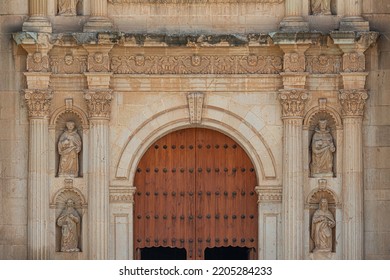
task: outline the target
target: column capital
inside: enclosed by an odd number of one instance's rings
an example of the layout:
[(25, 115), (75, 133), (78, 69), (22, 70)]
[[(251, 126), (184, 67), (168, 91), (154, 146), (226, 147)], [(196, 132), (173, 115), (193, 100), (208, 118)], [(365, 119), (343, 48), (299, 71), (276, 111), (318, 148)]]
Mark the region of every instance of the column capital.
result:
[(282, 191), (283, 191), (281, 186), (258, 186), (254, 188), (258, 196), (258, 203), (265, 203), (263, 202), (272, 203), (280, 203), (282, 200)]
[(113, 98), (113, 94), (111, 89), (98, 89), (94, 90), (86, 90), (84, 96), (87, 103), (88, 112), (89, 118), (100, 119), (104, 119), (109, 120), (111, 111), (111, 102)]
[(136, 191), (136, 187), (113, 186), (110, 186), (109, 191), (110, 203), (134, 203), (134, 195)]
[(342, 114), (343, 118), (348, 117), (362, 117), (364, 113), (365, 105), (366, 101), (368, 98), (368, 91), (364, 89), (352, 89), (348, 90), (340, 90), (339, 100), (342, 107)]
[(53, 95), (53, 94), (51, 89), (27, 89), (22, 92), (24, 92), (24, 96), (28, 109), (29, 117), (30, 119), (35, 118), (48, 118), (50, 114), (50, 110), (51, 102)]
[(279, 100), (282, 106), (282, 118), (303, 118), (305, 111), (305, 105), (309, 98), (309, 94), (307, 90), (301, 89), (292, 89), (290, 90), (284, 89), (280, 91), (279, 96)]

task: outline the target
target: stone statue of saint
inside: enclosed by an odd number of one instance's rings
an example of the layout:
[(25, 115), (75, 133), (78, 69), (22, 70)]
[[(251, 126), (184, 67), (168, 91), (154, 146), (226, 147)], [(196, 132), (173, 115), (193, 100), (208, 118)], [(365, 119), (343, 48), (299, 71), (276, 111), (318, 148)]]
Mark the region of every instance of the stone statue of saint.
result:
[(335, 227), (335, 220), (333, 214), (329, 211), (328, 206), (328, 202), (326, 198), (322, 198), (319, 205), (319, 209), (315, 211), (314, 216), (313, 214), (312, 222), (311, 237), (314, 242), (314, 248), (313, 252), (332, 252), (332, 247), (333, 239), (332, 228)]
[(80, 137), (75, 128), (75, 123), (72, 121), (67, 121), (66, 126), (67, 130), (63, 132), (59, 139), (58, 146), (58, 152), (60, 156), (59, 163), (59, 176), (66, 176), (77, 177), (79, 170), (79, 164), (78, 155), (81, 150), (82, 142)]
[(333, 154), (336, 149), (333, 142), (333, 138), (327, 125), (327, 120), (320, 120), (318, 125), (313, 136), (311, 144), (311, 148), (312, 152), (311, 157), (312, 158), (310, 166), (311, 174), (312, 177), (333, 176)]
[(331, 0), (311, 0), (311, 6), (312, 14), (315, 15), (331, 15), (331, 9), (330, 4)]
[(66, 205), (59, 217), (57, 221), (57, 225), (61, 227), (61, 252), (79, 252), (80, 250), (78, 247), (78, 240), (79, 236), (78, 229), (78, 225), (80, 222), (80, 217), (77, 211), (74, 207), (74, 202), (70, 199), (66, 201)]
[(80, 0), (58, 0), (58, 15), (75, 16), (77, 15), (77, 5), (79, 1)]

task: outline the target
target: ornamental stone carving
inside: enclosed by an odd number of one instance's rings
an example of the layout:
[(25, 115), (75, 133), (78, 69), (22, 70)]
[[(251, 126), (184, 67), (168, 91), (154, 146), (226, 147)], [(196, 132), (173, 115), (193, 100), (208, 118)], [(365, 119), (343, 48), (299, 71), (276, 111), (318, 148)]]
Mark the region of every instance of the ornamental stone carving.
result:
[(106, 89), (102, 90), (90, 90), (85, 93), (84, 97), (87, 103), (89, 117), (92, 118), (99, 118), (108, 119), (110, 118), (111, 108), (111, 102), (113, 97), (112, 94), (112, 90)]
[(312, 177), (316, 177), (333, 176), (333, 154), (336, 149), (334, 145), (333, 138), (331, 134), (327, 124), (327, 120), (320, 120), (318, 125), (312, 138), (311, 145), (311, 158), (310, 169)]
[(311, 6), (312, 14), (315, 15), (331, 15), (331, 0), (311, 0)]
[(71, 16), (76, 16), (77, 14), (77, 5), (79, 1), (80, 0), (58, 0), (58, 15)]
[(189, 109), (190, 123), (193, 124), (201, 124), (203, 105), (204, 97), (204, 93), (198, 92), (194, 92), (196, 93), (189, 93), (187, 96), (188, 103)]
[(291, 53), (286, 53), (284, 57), (284, 71), (287, 72), (304, 72), (305, 70), (305, 56), (303, 55), (301, 55), (295, 52)]
[(86, 57), (75, 57), (71, 54), (67, 54), (63, 57), (52, 57), (51, 60), (52, 73), (55, 74), (75, 74), (82, 73), (86, 71), (87, 65)]
[(284, 0), (108, 0), (108, 2), (114, 5), (123, 4), (138, 3), (163, 4), (187, 4), (191, 3), (196, 4), (201, 4), (222, 3), (252, 3), (273, 4), (280, 4), (284, 2)]
[(342, 108), (342, 112), (344, 116), (363, 116), (366, 101), (368, 98), (368, 94), (367, 90), (361, 89), (356, 89), (354, 90), (340, 90), (340, 93), (339, 98)]
[(110, 68), (110, 60), (108, 54), (105, 54), (101, 52), (97, 52), (88, 56), (88, 71), (93, 72), (108, 72)]
[(363, 53), (353, 52), (351, 53), (347, 53), (343, 55), (343, 71), (346, 72), (364, 72), (365, 70), (365, 56)]
[(341, 64), (341, 57), (337, 56), (318, 55), (320, 56), (309, 56), (305, 59), (307, 59), (307, 71), (314, 74), (335, 74), (340, 72)]
[(59, 139), (58, 144), (58, 152), (60, 157), (59, 164), (59, 169), (58, 176), (64, 176), (77, 177), (79, 173), (79, 158), (78, 156), (81, 150), (82, 142), (81, 138), (77, 132), (74, 121), (67, 121), (66, 124), (66, 130), (62, 134)]
[(311, 232), (311, 237), (314, 243), (314, 248), (313, 252), (332, 252), (333, 238), (333, 232), (332, 228), (334, 228), (336, 224), (333, 214), (329, 211), (328, 206), (328, 202), (326, 198), (322, 198), (319, 203), (319, 208), (315, 211), (312, 219)]
[(30, 72), (48, 72), (49, 70), (49, 59), (47, 55), (44, 55), (40, 52), (34, 52), (33, 54), (29, 54), (27, 58), (27, 70)]
[(51, 90), (49, 89), (44, 90), (38, 89), (27, 89), (25, 90), (24, 91), (25, 95), (24, 95), (28, 109), (29, 117), (32, 118), (41, 118), (48, 117), (50, 113), (50, 108), (51, 102), (53, 95)]
[(141, 55), (127, 56), (113, 56), (111, 60), (111, 66), (114, 73), (119, 74), (276, 74), (282, 72), (282, 58), (278, 56), (260, 56), (252, 54), (248, 56), (202, 56), (198, 55), (178, 56), (145, 56)]
[(289, 117), (295, 117), (302, 118), (304, 114), (305, 106), (309, 96), (307, 91), (305, 90), (300, 90), (296, 89), (298, 90), (281, 90), (279, 94), (279, 100), (282, 106), (282, 117), (286, 118)]
[(78, 243), (79, 237), (79, 226), (81, 219), (79, 214), (75, 208), (74, 209), (75, 204), (73, 200), (68, 199), (64, 208), (57, 220), (57, 224), (61, 229), (61, 252), (78, 252), (80, 251)]

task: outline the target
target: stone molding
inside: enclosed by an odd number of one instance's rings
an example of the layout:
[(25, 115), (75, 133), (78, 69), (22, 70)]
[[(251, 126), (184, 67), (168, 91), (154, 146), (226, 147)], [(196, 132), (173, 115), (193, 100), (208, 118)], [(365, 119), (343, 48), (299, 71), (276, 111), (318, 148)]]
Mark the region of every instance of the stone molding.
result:
[(143, 4), (210, 4), (219, 3), (217, 4), (226, 3), (250, 3), (271, 4), (281, 4), (286, 0), (108, 0), (108, 3), (115, 5), (126, 4), (140, 3)]
[(193, 124), (200, 124), (202, 119), (202, 110), (203, 112), (204, 95), (206, 94), (199, 92), (188, 93), (187, 97), (189, 109), (189, 115), (190, 123)]
[(129, 203), (133, 204), (134, 202), (134, 196), (136, 189), (135, 187), (130, 187), (115, 186), (111, 186), (109, 190), (109, 197), (110, 203)]
[(343, 117), (354, 116), (362, 117), (364, 113), (365, 105), (366, 101), (368, 98), (368, 91), (364, 89), (353, 89), (351, 90), (340, 90), (340, 93), (339, 98), (342, 108), (342, 113)]
[(50, 111), (51, 101), (53, 97), (53, 94), (51, 89), (27, 89), (25, 90), (24, 91), (24, 96), (28, 109), (29, 117), (32, 118), (46, 118), (50, 115)]
[(84, 95), (84, 97), (87, 103), (88, 113), (89, 117), (91, 118), (95, 118), (110, 119), (111, 107), (111, 102), (113, 98), (112, 91), (113, 90), (107, 89), (101, 89), (97, 90), (87, 90)]
[(258, 195), (258, 203), (271, 202), (281, 202), (282, 200), (282, 187), (276, 186), (278, 187), (268, 187), (266, 186), (260, 187), (259, 186), (255, 188), (255, 190)]
[(115, 74), (277, 74), (281, 72), (283, 67), (282, 57), (270, 55), (266, 56), (252, 54), (245, 56), (203, 56), (197, 55), (167, 56), (145, 56), (141, 55), (127, 56), (113, 56), (111, 60), (111, 65), (112, 69)]
[(279, 96), (279, 100), (282, 106), (282, 118), (303, 118), (305, 111), (305, 105), (309, 98), (308, 90), (294, 89), (291, 90), (280, 90)]

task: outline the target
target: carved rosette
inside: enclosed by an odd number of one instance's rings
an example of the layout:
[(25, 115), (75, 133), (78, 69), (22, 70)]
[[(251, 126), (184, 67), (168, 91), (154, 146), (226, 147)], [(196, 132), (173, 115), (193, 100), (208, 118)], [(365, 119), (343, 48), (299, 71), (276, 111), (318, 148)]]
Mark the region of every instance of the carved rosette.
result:
[(23, 91), (25, 95), (24, 94), (25, 99), (28, 109), (29, 117), (32, 118), (46, 118), (49, 116), (50, 112), (50, 107), (53, 94), (51, 89), (27, 89)]
[(92, 118), (97, 118), (108, 119), (110, 118), (111, 108), (111, 102), (113, 97), (112, 92), (112, 90), (106, 89), (102, 90), (89, 90), (85, 93), (84, 97), (87, 103), (89, 117)]
[(303, 118), (305, 109), (306, 102), (308, 101), (309, 96), (307, 91), (305, 90), (294, 89), (292, 90), (281, 90), (279, 94), (279, 100), (282, 106), (282, 117), (285, 118)]
[(340, 90), (340, 93), (339, 98), (342, 108), (343, 117), (344, 116), (357, 116), (362, 117), (364, 113), (365, 104), (367, 99), (368, 99), (368, 91), (364, 89), (355, 89), (353, 90)]

